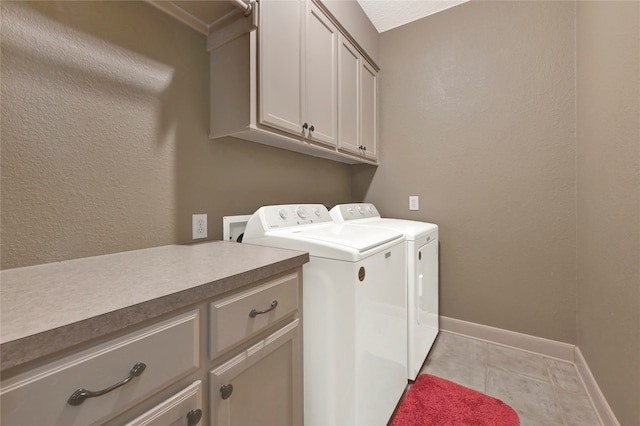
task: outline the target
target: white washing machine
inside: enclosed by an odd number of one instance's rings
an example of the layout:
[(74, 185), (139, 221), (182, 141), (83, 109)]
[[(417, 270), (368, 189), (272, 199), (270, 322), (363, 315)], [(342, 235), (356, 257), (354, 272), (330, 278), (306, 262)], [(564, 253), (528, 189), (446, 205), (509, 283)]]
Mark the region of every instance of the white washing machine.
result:
[(303, 322), (304, 406), (305, 425), (386, 425), (406, 388), (407, 348), (407, 329), (406, 325), (407, 305), (405, 280), (406, 246), (402, 232), (350, 224), (335, 224), (325, 206), (315, 205), (279, 205), (262, 207), (251, 216), (244, 231), (243, 243), (255, 244), (310, 252), (310, 262), (303, 266)]
[(340, 204), (331, 209), (330, 213), (335, 223), (347, 223), (364, 225), (401, 232), (405, 235), (407, 247), (407, 280), (408, 314), (407, 320), (408, 334), (408, 360), (407, 379), (415, 380), (439, 332), (438, 287), (438, 227), (434, 224), (423, 222), (398, 219), (382, 218), (374, 205), (369, 203)]

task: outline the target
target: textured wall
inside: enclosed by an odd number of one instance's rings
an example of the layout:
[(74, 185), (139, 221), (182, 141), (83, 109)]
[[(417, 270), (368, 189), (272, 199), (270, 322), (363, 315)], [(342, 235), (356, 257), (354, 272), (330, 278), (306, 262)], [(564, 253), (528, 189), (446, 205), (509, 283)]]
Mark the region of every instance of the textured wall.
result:
[[(354, 173), (354, 195), (374, 203), (387, 216), (435, 222), (440, 226), (441, 248), (440, 309), (445, 316), (575, 344), (575, 223), (574, 4), (570, 2), (481, 2), (467, 3), (381, 34), (380, 47), (380, 116), (381, 164), (377, 171), (359, 166)], [(408, 195), (420, 195), (420, 212), (408, 212)]]
[(577, 65), (578, 211), (577, 229), (578, 247), (578, 346), (621, 425), (640, 425), (640, 137), (640, 2), (577, 2)]
[(210, 238), (222, 238), (222, 215), (252, 213), (259, 205), (272, 203), (319, 202), (330, 204), (350, 201), (350, 173), (346, 165), (292, 153), (234, 139), (208, 140), (209, 86), (209, 60), (204, 37), (144, 2), (0, 2), (1, 11), (1, 254), (2, 269), (181, 242), (191, 240), (191, 213), (208, 213)]

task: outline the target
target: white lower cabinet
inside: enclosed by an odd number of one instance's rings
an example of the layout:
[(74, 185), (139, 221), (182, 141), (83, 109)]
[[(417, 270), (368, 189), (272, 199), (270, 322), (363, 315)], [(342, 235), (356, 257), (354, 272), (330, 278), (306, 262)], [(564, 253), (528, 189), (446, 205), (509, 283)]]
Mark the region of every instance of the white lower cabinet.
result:
[[(3, 426), (32, 426), (113, 424), (173, 426), (220, 425), (301, 425), (303, 421), (301, 307), (300, 296), (302, 267), (246, 287), (227, 296), (203, 301), (187, 312), (178, 314), (104, 342), (46, 362), (29, 370), (3, 376), (0, 388), (1, 422)], [(229, 397), (223, 398), (220, 389), (227, 385), (234, 386)]]
[(276, 332), (210, 372), (210, 392), (211, 424), (221, 426), (244, 425), (303, 425), (302, 383), (300, 332), (299, 320), (295, 320)]
[(122, 412), (178, 379), (199, 367), (199, 311), (193, 311), (161, 322), (105, 343), (3, 381), (0, 393), (1, 403), (1, 422), (3, 426), (23, 425), (27, 426), (42, 425), (81, 425), (101, 423), (116, 413)]

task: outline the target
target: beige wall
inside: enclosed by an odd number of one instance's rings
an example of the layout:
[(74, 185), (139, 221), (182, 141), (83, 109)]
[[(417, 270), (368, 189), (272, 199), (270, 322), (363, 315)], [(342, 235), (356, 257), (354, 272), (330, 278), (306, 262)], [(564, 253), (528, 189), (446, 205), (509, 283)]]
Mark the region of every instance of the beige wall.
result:
[(622, 425), (640, 425), (640, 141), (640, 2), (577, 2), (577, 90), (578, 188), (577, 194), (578, 312), (577, 343), (600, 387)]
[[(354, 173), (354, 194), (374, 203), (384, 215), (438, 223), (441, 237), (440, 309), (441, 315), (575, 344), (576, 337), (575, 284), (575, 216), (574, 3), (568, 2), (482, 2), (465, 4), (381, 34), (380, 47), (380, 116), (381, 164), (376, 171), (358, 166)], [(408, 212), (408, 195), (420, 195), (420, 212)]]
[(207, 213), (210, 238), (222, 239), (222, 215), (251, 213), (260, 205), (274, 203), (319, 202), (330, 204), (350, 201), (350, 171), (346, 165), (232, 139), (209, 141), (209, 66), (204, 37), (144, 2), (2, 2), (1, 139), (1, 259), (2, 269), (182, 242), (191, 240), (191, 213)]

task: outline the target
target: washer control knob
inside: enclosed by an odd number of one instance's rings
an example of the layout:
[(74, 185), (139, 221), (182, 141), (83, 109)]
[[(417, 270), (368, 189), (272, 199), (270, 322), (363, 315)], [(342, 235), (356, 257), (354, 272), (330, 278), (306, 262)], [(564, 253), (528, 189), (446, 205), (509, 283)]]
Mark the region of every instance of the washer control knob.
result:
[(284, 209), (280, 209), (278, 212), (279, 215), (281, 219), (285, 220), (287, 217), (287, 211)]
[(368, 213), (372, 213), (373, 211), (372, 207), (371, 206), (367, 206), (366, 209)]
[(352, 207), (348, 207), (347, 209), (347, 213), (351, 216), (353, 216), (354, 215), (354, 211)]
[(306, 208), (304, 207), (299, 207), (296, 212), (298, 216), (302, 219), (304, 219), (308, 217), (308, 213)]
[(362, 206), (357, 206), (357, 208), (358, 212), (362, 215), (364, 215), (365, 211), (364, 213), (364, 210)]
[(321, 216), (321, 212), (320, 209), (316, 208), (315, 207), (313, 211), (316, 217), (320, 217)]

